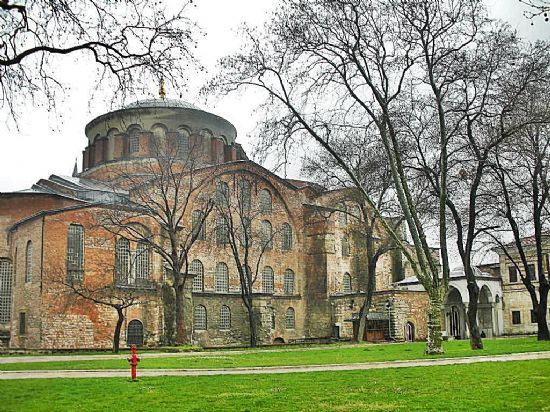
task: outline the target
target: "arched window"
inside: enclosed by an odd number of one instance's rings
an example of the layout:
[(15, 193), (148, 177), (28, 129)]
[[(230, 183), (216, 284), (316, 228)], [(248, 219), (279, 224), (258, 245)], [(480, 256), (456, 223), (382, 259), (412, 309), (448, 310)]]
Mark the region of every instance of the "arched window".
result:
[(228, 243), (229, 243), (229, 230), (227, 222), (224, 216), (222, 215), (221, 215), (217, 217), (216, 224), (216, 241), (217, 245), (222, 245)]
[(260, 210), (263, 212), (268, 213), (272, 211), (272, 197), (270, 192), (266, 189), (262, 189), (259, 194), (260, 202)]
[(349, 257), (351, 253), (350, 243), (348, 237), (344, 236), (341, 241), (342, 256), (345, 257)]
[(282, 249), (285, 250), (291, 250), (292, 248), (292, 230), (291, 226), (287, 223), (282, 224)]
[(251, 220), (250, 218), (246, 216), (242, 216), (241, 218), (240, 237), (240, 241), (242, 246), (245, 247), (250, 247), (252, 243), (252, 229)]
[(244, 267), (245, 272), (244, 277), (241, 284), (241, 288), (243, 289), (245, 293), (252, 293), (252, 291), (250, 288), (250, 286), (252, 282), (252, 270), (249, 265)]
[(130, 346), (133, 344), (139, 346), (143, 345), (144, 332), (143, 323), (139, 320), (135, 319), (128, 322), (127, 333), (127, 345)]
[(261, 242), (262, 248), (267, 249), (271, 249), (272, 247), (272, 226), (270, 222), (266, 220), (265, 220), (261, 222)]
[(294, 329), (295, 327), (295, 310), (291, 307), (289, 307), (286, 312), (285, 317), (285, 328), (288, 329)]
[(135, 276), (138, 282), (140, 281), (147, 280), (149, 277), (150, 266), (149, 257), (150, 254), (149, 245), (146, 241), (140, 240), (137, 244), (136, 248), (135, 269)]
[(204, 214), (205, 213), (200, 210), (194, 210), (192, 213), (192, 227), (193, 235), (197, 234), (197, 240), (205, 240), (205, 227)]
[(206, 330), (207, 328), (207, 313), (206, 308), (202, 305), (198, 305), (194, 307), (193, 319), (194, 321), (194, 330)]
[(347, 225), (347, 209), (345, 203), (341, 202), (337, 207), (340, 212), (339, 213), (339, 221), (340, 225), (344, 226)]
[(265, 266), (262, 272), (262, 292), (265, 293), (273, 293), (274, 287), (274, 274), (272, 268), (268, 266)]
[(227, 183), (223, 182), (218, 182), (216, 188), (216, 203), (220, 206), (228, 207), (229, 203), (229, 187)]
[(190, 133), (187, 129), (183, 127), (179, 127), (177, 131), (176, 140), (177, 138), (176, 145), (177, 143), (178, 154), (180, 158), (184, 158), (188, 155), (189, 149), (189, 137)]
[(229, 292), (229, 281), (228, 268), (226, 264), (221, 262), (216, 265), (215, 280), (215, 292), (221, 293), (225, 293)]
[(242, 212), (251, 210), (251, 186), (249, 181), (245, 179), (241, 179), (239, 183), (239, 207)]
[(275, 329), (275, 324), (276, 320), (275, 317), (275, 311), (273, 307), (266, 307), (266, 311), (264, 313), (263, 321), (263, 325), (267, 328), (272, 330)]
[(130, 247), (129, 240), (121, 237), (117, 239), (116, 244), (115, 252), (116, 272), (116, 280), (117, 284), (124, 285), (129, 284), (130, 272)]
[(67, 247), (67, 275), (69, 281), (78, 280), (83, 280), (84, 274), (84, 228), (80, 225), (70, 224), (68, 228)]
[(0, 323), (6, 323), (10, 322), (11, 318), (12, 289), (12, 283), (13, 269), (12, 264), (9, 260), (5, 259), (0, 259)]
[(350, 274), (346, 272), (343, 276), (343, 291), (344, 293), (348, 293), (352, 292), (351, 276)]
[(32, 252), (33, 254), (32, 242), (30, 239), (27, 243), (26, 250), (26, 257), (25, 261), (26, 265), (25, 272), (25, 282), (31, 282), (32, 278)]
[(231, 328), (231, 314), (230, 309), (227, 305), (222, 305), (220, 309), (220, 318), (219, 329), (222, 330), (230, 330)]
[(284, 273), (284, 293), (288, 295), (290, 295), (294, 294), (295, 286), (295, 279), (294, 272), (290, 269), (286, 269)]
[(141, 132), (140, 128), (136, 127), (132, 127), (128, 132), (128, 149), (130, 154), (136, 153), (139, 152), (139, 137), (141, 133)]
[(204, 270), (202, 262), (196, 259), (191, 262), (190, 269), (191, 273), (194, 274), (193, 280), (192, 287), (193, 292), (202, 292), (204, 289)]

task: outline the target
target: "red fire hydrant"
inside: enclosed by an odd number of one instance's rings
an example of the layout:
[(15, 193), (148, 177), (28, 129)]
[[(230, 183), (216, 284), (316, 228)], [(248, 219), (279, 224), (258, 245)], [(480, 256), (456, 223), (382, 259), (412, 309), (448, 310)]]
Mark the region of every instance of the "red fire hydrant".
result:
[(136, 350), (136, 346), (134, 343), (132, 346), (132, 353), (131, 357), (127, 358), (128, 362), (130, 362), (131, 368), (131, 373), (132, 381), (135, 381), (137, 376), (137, 365), (140, 360), (140, 359), (137, 355)]

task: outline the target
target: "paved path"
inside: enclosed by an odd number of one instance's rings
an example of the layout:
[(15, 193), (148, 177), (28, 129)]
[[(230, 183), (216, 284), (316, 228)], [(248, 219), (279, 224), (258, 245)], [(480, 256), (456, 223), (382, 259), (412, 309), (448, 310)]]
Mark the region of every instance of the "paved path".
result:
[[(232, 350), (199, 351), (195, 352), (142, 352), (139, 356), (145, 358), (162, 358), (185, 357), (216, 357), (229, 355), (259, 353), (288, 352), (310, 351), (321, 350), (337, 350), (357, 347), (361, 346), (367, 348), (368, 346), (364, 344), (348, 344), (344, 345), (335, 345), (316, 347), (288, 348), (272, 349), (260, 349), (256, 350), (252, 349)], [(54, 355), (44, 356), (40, 355), (28, 356), (22, 355), (6, 356), (0, 357), (0, 364), (22, 363), (45, 362), (56, 362), (115, 359), (125, 359), (131, 355), (127, 354), (108, 354), (86, 355)]]
[[(313, 365), (266, 367), (230, 368), (210, 369), (143, 369), (138, 371), (138, 376), (143, 377), (168, 376), (201, 376), (224, 375), (271, 374), (358, 370), (436, 366), (459, 364), (469, 364), (487, 362), (500, 362), (528, 360), (550, 359), (550, 352), (529, 352), (527, 353), (502, 355), (453, 358), (423, 359), (416, 360), (343, 364)], [(129, 370), (52, 370), (50, 371), (12, 371), (0, 372), (0, 380), (11, 379), (77, 378), (92, 378), (129, 377)]]

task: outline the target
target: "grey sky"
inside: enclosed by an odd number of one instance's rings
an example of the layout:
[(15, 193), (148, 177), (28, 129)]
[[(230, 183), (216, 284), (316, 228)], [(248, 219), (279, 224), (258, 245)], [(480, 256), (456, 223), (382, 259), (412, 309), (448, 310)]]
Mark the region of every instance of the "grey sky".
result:
[[(76, 157), (80, 168), (82, 151), (86, 145), (84, 126), (93, 118), (108, 111), (104, 98), (98, 95), (92, 100), (93, 85), (88, 78), (93, 75), (85, 58), (77, 61), (74, 56), (59, 58), (57, 64), (70, 89), (58, 106), (55, 114), (30, 105), (21, 108), (21, 116), (17, 128), (10, 122), (5, 121), (8, 117), (5, 108), (0, 111), (0, 189), (4, 192), (28, 188), (39, 179), (54, 174), (71, 174)], [(275, 1), (234, 0), (230, 2), (219, 0), (199, 0), (191, 16), (204, 30), (206, 37), (200, 40), (197, 56), (208, 70), (212, 71), (218, 58), (237, 49), (240, 43), (236, 31), (240, 23), (261, 24), (276, 5)], [(257, 96), (232, 96), (205, 102), (197, 98), (197, 92), (204, 80), (204, 76), (191, 73), (189, 87), (183, 94), (183, 98), (226, 118), (236, 126), (239, 140), (249, 152), (253, 144), (254, 109), (259, 101)], [(492, 16), (506, 20), (525, 37), (531, 40), (539, 39), (550, 39), (550, 24), (538, 19), (533, 27), (522, 15), (523, 6), (516, 0), (486, 0)], [(180, 91), (168, 90), (168, 97), (179, 98)], [(150, 88), (152, 97), (157, 94), (158, 85), (152, 84)]]

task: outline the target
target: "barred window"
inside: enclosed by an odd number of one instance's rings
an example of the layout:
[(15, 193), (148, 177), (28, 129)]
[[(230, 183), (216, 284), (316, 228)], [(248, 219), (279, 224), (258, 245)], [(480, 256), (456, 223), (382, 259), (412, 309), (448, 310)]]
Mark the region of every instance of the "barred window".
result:
[(289, 307), (286, 312), (285, 317), (285, 328), (288, 329), (294, 329), (295, 327), (295, 310), (291, 307)]
[(290, 295), (294, 294), (295, 286), (295, 279), (294, 272), (290, 269), (286, 269), (284, 275), (284, 293), (288, 295)]
[(260, 211), (268, 213), (272, 211), (272, 197), (270, 192), (266, 189), (262, 189), (259, 194), (260, 200)]
[(0, 323), (9, 323), (11, 316), (12, 288), (13, 269), (12, 265), (10, 261), (5, 259), (0, 259)]
[(24, 312), (20, 312), (19, 315), (19, 335), (26, 335), (27, 331), (26, 313)]
[(284, 223), (282, 227), (282, 249), (285, 250), (291, 250), (292, 248), (292, 230), (291, 226), (287, 223)]
[(136, 127), (129, 130), (129, 146), (128, 144), (129, 152), (130, 154), (139, 152), (139, 138), (141, 131), (140, 129)]
[(240, 238), (241, 245), (244, 247), (250, 247), (252, 243), (252, 232), (251, 219), (245, 216), (243, 216), (242, 218), (241, 216)]
[(223, 182), (218, 182), (216, 188), (216, 201), (218, 205), (227, 207), (229, 204), (229, 187), (227, 183)]
[(229, 228), (225, 217), (221, 215), (217, 217), (216, 226), (216, 241), (217, 245), (222, 245), (228, 243), (229, 243)]
[(84, 274), (84, 228), (80, 225), (70, 224), (68, 228), (67, 249), (67, 273), (69, 281), (76, 280), (83, 280)]
[(180, 158), (185, 158), (187, 155), (189, 151), (189, 132), (187, 129), (180, 127), (177, 132), (177, 137), (178, 153)]
[(31, 282), (32, 278), (32, 256), (33, 250), (32, 245), (32, 241), (29, 240), (27, 243), (26, 250), (26, 256), (25, 263), (26, 261), (25, 276), (25, 282)]
[(220, 318), (219, 329), (222, 330), (230, 330), (231, 328), (231, 314), (230, 309), (227, 305), (222, 305), (220, 309)]
[(148, 279), (149, 277), (150, 264), (149, 259), (150, 252), (148, 242), (141, 240), (137, 242), (136, 251), (135, 265), (136, 269), (136, 279)]
[(194, 210), (192, 213), (192, 229), (193, 235), (197, 235), (197, 240), (205, 240), (206, 236), (205, 233), (205, 229), (204, 212), (200, 210)]
[(252, 277), (252, 271), (249, 265), (244, 267), (245, 272), (244, 274), (244, 278), (241, 284), (241, 288), (246, 294), (246, 292), (250, 292), (251, 294), (252, 290), (250, 288)]
[(191, 262), (190, 269), (194, 275), (192, 285), (193, 292), (202, 292), (204, 289), (204, 268), (202, 262), (196, 259)]
[(226, 264), (221, 262), (216, 265), (215, 280), (215, 292), (222, 293), (227, 293), (229, 290), (229, 281), (228, 268)]
[(348, 293), (352, 292), (351, 276), (350, 274), (346, 272), (343, 276), (343, 292)]
[(194, 329), (197, 330), (206, 330), (207, 328), (207, 312), (206, 308), (202, 305), (197, 305), (194, 309), (194, 314), (193, 318), (194, 322)]
[(245, 179), (241, 179), (239, 183), (239, 206), (241, 211), (249, 211), (251, 208), (251, 186), (249, 181)]
[(349, 257), (351, 253), (350, 243), (348, 237), (343, 237), (341, 241), (342, 256), (345, 257)]
[(262, 292), (265, 293), (273, 293), (274, 287), (274, 275), (273, 270), (271, 267), (267, 266), (263, 268), (262, 275)]
[(339, 221), (340, 225), (344, 226), (347, 225), (348, 222), (347, 217), (347, 210), (346, 205), (342, 202), (337, 207), (340, 212), (339, 213)]
[(273, 248), (272, 247), (272, 226), (270, 222), (266, 220), (265, 220), (261, 222), (261, 242), (262, 248), (269, 249)]
[(122, 284), (126, 284), (129, 282), (130, 272), (130, 247), (129, 240), (121, 237), (117, 239), (116, 244), (115, 251), (116, 279), (117, 283)]

